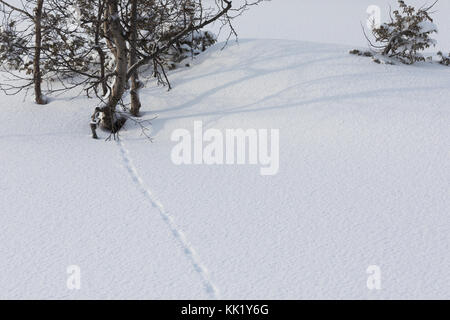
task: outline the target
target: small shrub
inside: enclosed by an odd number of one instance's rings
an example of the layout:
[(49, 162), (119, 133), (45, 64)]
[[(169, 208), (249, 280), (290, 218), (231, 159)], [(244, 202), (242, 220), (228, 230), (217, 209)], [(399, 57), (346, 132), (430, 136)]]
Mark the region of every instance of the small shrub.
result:
[(440, 51), (436, 54), (442, 59), (438, 62), (443, 65), (448, 66), (450, 65), (450, 53), (449, 55), (445, 55)]
[(437, 28), (432, 19), (429, 12), (432, 7), (422, 8), (417, 10), (412, 6), (407, 5), (403, 0), (398, 0), (399, 5), (399, 9), (392, 12), (391, 21), (383, 24), (378, 28), (374, 28), (372, 32), (375, 38), (376, 44), (371, 47), (382, 55), (399, 61), (406, 64), (412, 64), (418, 61), (424, 61), (426, 60), (420, 52), (436, 44), (436, 41), (429, 36), (437, 32)]
[(357, 49), (353, 49), (355, 50), (352, 50), (348, 53), (355, 55), (367, 57), (373, 57), (373, 53), (369, 51), (361, 51)]
[(393, 64), (396, 60), (406, 64), (412, 64), (418, 61), (425, 61), (430, 58), (426, 58), (420, 53), (429, 47), (435, 46), (436, 42), (430, 35), (437, 33), (437, 28), (430, 15), (430, 10), (434, 5), (416, 10), (413, 6), (407, 5), (404, 0), (398, 0), (399, 8), (390, 14), (391, 22), (382, 24), (378, 27), (373, 26), (372, 33), (375, 39), (375, 44), (372, 44), (366, 36), (370, 44), (371, 51), (362, 52), (359, 50), (353, 50), (349, 53), (357, 55), (371, 57), (374, 62), (378, 63)]

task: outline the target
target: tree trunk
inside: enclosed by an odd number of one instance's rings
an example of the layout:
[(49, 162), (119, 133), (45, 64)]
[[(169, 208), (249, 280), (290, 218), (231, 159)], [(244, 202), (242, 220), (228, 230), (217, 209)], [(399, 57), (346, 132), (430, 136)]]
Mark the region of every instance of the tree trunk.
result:
[(117, 119), (115, 113), (117, 105), (121, 100), (126, 88), (127, 79), (128, 59), (126, 40), (124, 31), (120, 21), (120, 15), (118, 9), (119, 0), (108, 0), (107, 5), (107, 32), (112, 36), (112, 43), (114, 46), (114, 51), (116, 63), (114, 84), (106, 106), (102, 110), (104, 117), (101, 123), (103, 127), (110, 130), (114, 133), (120, 129), (124, 122)]
[(100, 36), (102, 22), (102, 18), (104, 13), (104, 0), (99, 0), (98, 7), (98, 11), (96, 25), (95, 38), (95, 42), (96, 50), (99, 56), (100, 60), (100, 76), (102, 80), (101, 82), (103, 94), (103, 96), (106, 96), (108, 92), (108, 89), (105, 77), (106, 72), (105, 71), (105, 67), (106, 59), (105, 54), (102, 48), (101, 49)]
[(40, 67), (41, 54), (42, 40), (42, 15), (44, 0), (38, 0), (37, 5), (35, 9), (34, 21), (35, 27), (35, 51), (33, 65), (33, 79), (34, 83), (35, 99), (36, 103), (42, 105), (46, 104), (46, 101), (42, 94), (41, 83), (42, 85), (42, 75)]
[[(137, 10), (138, 0), (131, 0), (131, 20), (130, 24), (131, 28), (130, 43), (130, 48), (129, 67), (133, 66), (137, 61), (137, 52), (136, 48), (137, 44), (137, 22), (138, 14)], [(130, 94), (131, 98), (131, 106), (130, 111), (133, 116), (139, 116), (139, 112), (141, 107), (141, 104), (139, 95), (140, 83), (139, 79), (138, 70), (136, 69), (132, 74), (130, 79), (131, 81), (131, 90)]]

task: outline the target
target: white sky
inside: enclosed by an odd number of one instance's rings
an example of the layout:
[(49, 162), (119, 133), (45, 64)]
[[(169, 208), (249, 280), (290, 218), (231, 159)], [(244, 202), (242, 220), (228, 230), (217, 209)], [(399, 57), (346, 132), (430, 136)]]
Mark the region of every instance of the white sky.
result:
[[(272, 0), (250, 10), (236, 22), (240, 38), (268, 38), (325, 42), (364, 46), (366, 42), (362, 33), (360, 23), (366, 23), (367, 17), (366, 9), (371, 5), (378, 5), (381, 9), (381, 20), (385, 21), (388, 17), (389, 5), (396, 9), (397, 5), (397, 0)], [(438, 41), (438, 47), (446, 51), (450, 51), (450, 0), (440, 0), (433, 10), (437, 12), (433, 16), (440, 31), (435, 37)], [(406, 3), (421, 6), (425, 4), (432, 4), (434, 0), (406, 0)]]

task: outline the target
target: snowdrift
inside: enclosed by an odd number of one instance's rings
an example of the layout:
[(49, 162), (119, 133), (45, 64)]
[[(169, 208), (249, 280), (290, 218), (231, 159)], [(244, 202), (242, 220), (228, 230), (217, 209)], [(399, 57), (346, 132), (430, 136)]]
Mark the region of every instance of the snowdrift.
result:
[[(81, 97), (60, 96), (44, 107), (25, 102), (23, 97), (1, 97), (0, 130), (0, 298), (167, 298), (195, 299), (210, 298), (256, 299), (349, 298), (448, 298), (450, 283), (449, 257), (450, 230), (448, 186), (449, 175), (450, 69), (426, 63), (413, 66), (376, 65), (368, 59), (349, 55), (350, 47), (291, 41), (246, 40), (222, 49), (222, 43), (203, 54), (187, 68), (172, 72), (170, 76), (174, 89), (169, 92), (150, 81), (142, 92), (144, 118), (159, 117), (152, 121), (153, 144), (140, 135), (139, 128), (128, 122), (119, 142), (95, 141), (89, 138), (89, 115), (96, 101)], [(250, 165), (174, 165), (170, 157), (174, 142), (170, 139), (173, 131), (181, 128), (193, 131), (194, 121), (203, 121), (204, 127), (224, 131), (231, 128), (278, 129), (280, 133), (280, 165), (278, 175), (261, 176), (257, 167)], [(366, 269), (373, 264), (381, 268), (382, 290), (368, 290)], [(81, 290), (67, 290), (67, 270), (73, 264), (81, 269)]]

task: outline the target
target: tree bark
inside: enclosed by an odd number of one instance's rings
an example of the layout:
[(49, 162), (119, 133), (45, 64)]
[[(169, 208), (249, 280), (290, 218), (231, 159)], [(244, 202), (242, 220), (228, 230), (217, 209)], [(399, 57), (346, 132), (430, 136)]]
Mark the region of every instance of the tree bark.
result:
[(34, 85), (35, 99), (36, 103), (42, 105), (46, 104), (46, 101), (42, 94), (41, 83), (42, 85), (42, 75), (40, 67), (41, 54), (42, 42), (42, 15), (44, 0), (38, 0), (36, 5), (34, 18), (35, 30), (35, 48), (33, 64), (33, 77)]
[(101, 47), (100, 39), (100, 35), (102, 23), (102, 19), (104, 12), (104, 0), (99, 0), (98, 5), (98, 11), (96, 25), (95, 38), (95, 42), (96, 50), (99, 56), (100, 60), (100, 76), (102, 80), (101, 83), (102, 87), (103, 95), (106, 96), (108, 92), (108, 89), (105, 77), (106, 72), (105, 69), (106, 58), (103, 50)]
[[(138, 0), (131, 0), (131, 18), (130, 25), (131, 31), (130, 38), (130, 46), (129, 67), (133, 66), (137, 61), (137, 49), (136, 51), (138, 33), (137, 35), (138, 11), (137, 13)], [(131, 89), (130, 93), (131, 99), (131, 106), (130, 111), (133, 116), (139, 116), (141, 105), (139, 94), (140, 84), (138, 70), (136, 69), (132, 74), (130, 78), (131, 82)]]
[(119, 0), (107, 0), (107, 32), (112, 36), (112, 45), (114, 45), (114, 51), (116, 63), (114, 84), (106, 106), (102, 110), (104, 116), (101, 123), (103, 127), (110, 130), (114, 133), (118, 131), (123, 124), (123, 121), (117, 119), (115, 114), (116, 108), (122, 97), (126, 89), (128, 64), (126, 38), (125, 32), (120, 21), (120, 16), (118, 8)]

